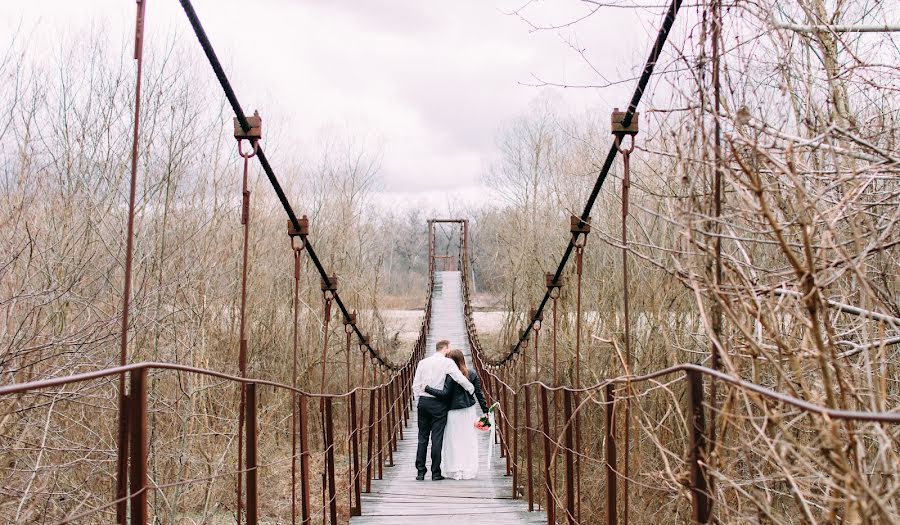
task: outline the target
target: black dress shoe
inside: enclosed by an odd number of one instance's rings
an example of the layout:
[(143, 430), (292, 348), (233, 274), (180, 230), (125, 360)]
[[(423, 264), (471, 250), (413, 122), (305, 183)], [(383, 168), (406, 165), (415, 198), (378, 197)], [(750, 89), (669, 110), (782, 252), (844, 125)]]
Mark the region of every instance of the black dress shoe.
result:
[(419, 474), (416, 476), (416, 480), (418, 481), (422, 481), (425, 479), (425, 475), (423, 474)]
[(436, 475), (432, 477), (432, 481), (440, 481), (446, 479), (441, 475)]

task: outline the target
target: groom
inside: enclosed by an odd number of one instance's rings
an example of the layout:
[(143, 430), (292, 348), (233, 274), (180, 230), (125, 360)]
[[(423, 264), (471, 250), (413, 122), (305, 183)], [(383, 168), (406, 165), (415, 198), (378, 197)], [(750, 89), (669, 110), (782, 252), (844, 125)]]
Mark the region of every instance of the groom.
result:
[(437, 481), (445, 479), (441, 474), (441, 452), (449, 405), (449, 401), (440, 400), (425, 392), (425, 386), (442, 389), (448, 374), (470, 394), (474, 393), (474, 386), (460, 371), (454, 362), (445, 356), (450, 349), (450, 341), (442, 340), (436, 343), (436, 352), (431, 356), (420, 361), (417, 367), (413, 382), (413, 393), (417, 400), (418, 422), (418, 445), (415, 464), (417, 469), (417, 480), (424, 480), (426, 472), (426, 453), (430, 435), (431, 441), (431, 460), (432, 480)]

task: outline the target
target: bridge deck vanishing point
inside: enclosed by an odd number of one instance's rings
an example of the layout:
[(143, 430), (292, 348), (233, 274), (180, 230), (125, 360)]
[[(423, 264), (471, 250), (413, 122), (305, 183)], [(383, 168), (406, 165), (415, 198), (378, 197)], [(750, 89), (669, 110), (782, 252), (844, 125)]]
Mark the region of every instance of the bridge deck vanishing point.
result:
[[(430, 481), (430, 453), (429, 458), (429, 474), (424, 481), (415, 481), (416, 421), (415, 409), (410, 419), (410, 430), (398, 444), (398, 449), (394, 454), (394, 466), (385, 468), (384, 479), (373, 481), (371, 493), (362, 495), (363, 516), (350, 518), (351, 525), (457, 525), (473, 518), (493, 525), (546, 524), (546, 515), (542, 512), (528, 512), (525, 501), (512, 499), (511, 477), (505, 476), (505, 460), (500, 458), (499, 445), (495, 445), (492, 460), (487, 458), (489, 433), (481, 433), (479, 443), (479, 473), (477, 479), (460, 481), (448, 479), (437, 482)], [(450, 339), (452, 347), (464, 350), (468, 365), (472, 362), (465, 328), (460, 272), (435, 272), (430, 329), (428, 335), (428, 356), (439, 339)]]

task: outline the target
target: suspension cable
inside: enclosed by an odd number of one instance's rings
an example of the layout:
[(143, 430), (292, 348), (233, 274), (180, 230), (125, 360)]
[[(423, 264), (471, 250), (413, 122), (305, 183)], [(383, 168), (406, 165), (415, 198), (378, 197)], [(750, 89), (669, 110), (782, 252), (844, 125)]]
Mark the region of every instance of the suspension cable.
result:
[[(182, 7), (224, 93), (241, 127), (246, 131), (250, 131), (250, 125), (231, 84), (223, 68), (190, 0), (179, 0)], [(295, 229), (300, 229), (300, 223), (261, 145), (257, 149), (257, 158), (284, 210)], [(389, 363), (371, 346), (358, 326), (353, 325), (353, 330), (363, 343), (367, 350), (378, 363), (394, 372), (399, 371), (402, 367)], [(319, 259), (311, 243), (305, 238), (305, 249), (313, 264), (323, 280), (327, 281), (329, 277), (325, 268)], [(337, 292), (334, 292), (334, 301), (344, 318), (350, 315), (350, 311), (343, 302)]]
[[(649, 56), (645, 63), (643, 70), (621, 122), (626, 127), (630, 125), (660, 56), (683, 0), (672, 0)], [(612, 143), (593, 188), (582, 212), (578, 218), (581, 224), (587, 224), (595, 202), (618, 153), (617, 145)], [(499, 366), (506, 363), (513, 355), (519, 352), (523, 341), (528, 337), (537, 317), (533, 317), (520, 335), (517, 343), (512, 348), (509, 354), (499, 360), (487, 360), (484, 356), (485, 364), (491, 366)], [(553, 276), (554, 281), (560, 278), (574, 249), (578, 234), (573, 232), (572, 237), (565, 250)], [(550, 299), (551, 289), (547, 289), (534, 315), (541, 315), (547, 303)]]

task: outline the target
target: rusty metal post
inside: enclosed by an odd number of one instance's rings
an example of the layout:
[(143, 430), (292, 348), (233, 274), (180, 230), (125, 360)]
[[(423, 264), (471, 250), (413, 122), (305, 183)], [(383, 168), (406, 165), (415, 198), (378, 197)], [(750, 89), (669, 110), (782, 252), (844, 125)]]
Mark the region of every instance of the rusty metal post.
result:
[[(235, 116), (234, 121), (234, 136), (237, 141), (238, 151), (243, 161), (241, 221), (242, 233), (241, 291), (239, 317), (239, 354), (238, 365), (241, 378), (247, 377), (248, 342), (246, 330), (247, 282), (248, 278), (250, 221), (249, 160), (258, 152), (258, 142), (261, 137), (261, 119), (257, 114), (247, 119), (251, 124), (251, 130), (244, 130)], [(237, 486), (237, 522), (241, 522), (243, 499), (242, 492), (243, 488), (242, 475), (244, 468), (244, 460), (242, 456), (245, 420), (246, 390), (246, 384), (240, 383), (240, 402), (238, 418), (238, 453)], [(243, 150), (243, 140), (249, 140), (252, 149), (246, 154)]]
[(392, 383), (389, 382), (384, 388), (386, 393), (384, 401), (385, 405), (386, 429), (387, 461), (387, 465), (392, 467), (394, 464), (393, 460), (394, 440), (394, 403), (391, 402), (391, 398), (393, 393)]
[[(292, 222), (288, 219), (288, 232), (294, 257), (294, 270), (293, 275), (294, 283), (292, 308), (293, 312), (292, 335), (292, 387), (297, 388), (298, 366), (297, 360), (299, 341), (299, 288), (301, 268), (301, 253), (305, 246), (305, 239), (308, 232), (308, 220), (305, 215), (300, 221), (300, 230), (295, 230)], [(297, 470), (298, 397), (298, 393), (291, 391), (291, 418), (292, 434), (291, 444), (292, 448), (291, 463), (291, 523), (296, 525), (297, 517), (296, 486)]]
[(306, 525), (310, 523), (311, 511), (311, 501), (309, 467), (309, 458), (310, 454), (308, 438), (308, 407), (306, 394), (299, 396), (299, 405), (298, 409), (299, 415), (300, 459), (301, 487), (301, 524)]
[[(578, 392), (572, 394), (575, 409), (574, 416), (575, 449), (580, 453), (583, 449), (582, 444), (581, 409), (580, 395)], [(575, 482), (576, 498), (576, 516), (579, 523), (581, 519), (581, 505), (582, 465), (582, 460), (580, 454), (575, 460), (576, 484)]]
[(574, 460), (573, 449), (574, 445), (573, 426), (572, 394), (571, 390), (564, 390), (563, 398), (565, 425), (565, 448), (564, 452), (565, 460), (566, 506), (567, 521), (570, 525), (574, 525), (576, 521), (575, 516), (575, 492), (574, 487), (575, 483)]
[[(612, 130), (615, 137), (615, 146), (621, 154), (623, 163), (621, 225), (622, 261), (624, 341), (626, 374), (633, 375), (632, 364), (632, 345), (631, 328), (628, 253), (627, 219), (629, 211), (630, 171), (630, 154), (634, 151), (635, 137), (638, 131), (638, 114), (636, 112), (628, 127), (623, 126), (623, 121), (625, 114), (616, 108), (612, 114)], [(630, 472), (630, 454), (631, 398), (630, 393), (626, 398), (624, 422), (623, 522), (627, 525), (629, 516)], [(629, 146), (622, 146), (626, 137), (630, 137)]]
[[(552, 383), (554, 387), (560, 386), (558, 362), (558, 298), (560, 294), (561, 280), (554, 280), (555, 274), (546, 272), (545, 276), (546, 282), (552, 303), (552, 319), (553, 329), (552, 352), (552, 370), (553, 378)], [(553, 431), (554, 441), (558, 440), (559, 432), (559, 395), (557, 391), (553, 391)], [(553, 462), (553, 476), (554, 482), (557, 478), (558, 470), (558, 463)]]
[(434, 265), (434, 228), (433, 221), (429, 220), (428, 223), (428, 238), (429, 260), (429, 274), (433, 276), (435, 268)]
[[(350, 432), (351, 454), (352, 458), (351, 465), (351, 476), (352, 490), (350, 512), (350, 516), (360, 516), (362, 507), (361, 500), (360, 458), (359, 451), (359, 422), (357, 418), (357, 394), (355, 391), (350, 394)], [(352, 504), (355, 497), (356, 506)]]
[[(146, 2), (142, 0), (137, 0), (136, 6), (134, 58), (136, 62), (135, 99), (133, 137), (132, 145), (129, 202), (127, 225), (125, 261), (122, 305), (123, 303), (120, 342), (120, 354), (119, 365), (126, 366), (128, 359), (128, 333), (133, 257), (134, 231), (138, 158), (138, 149), (140, 133), (140, 124), (143, 44)], [(128, 480), (127, 464), (129, 440), (129, 433), (127, 417), (128, 408), (125, 387), (125, 374), (120, 374), (118, 383), (119, 387), (119, 406), (117, 476), (116, 504), (117, 522), (124, 525), (126, 521), (127, 505), (126, 501)]]
[(705, 463), (706, 457), (705, 411), (703, 405), (703, 379), (701, 373), (690, 369), (687, 373), (688, 385), (688, 399), (690, 412), (689, 421), (689, 451), (690, 477), (692, 500), (692, 521), (696, 524), (707, 524), (710, 520), (710, 504)]
[[(581, 348), (582, 306), (582, 291), (584, 250), (588, 234), (591, 230), (589, 216), (585, 222), (578, 217), (572, 215), (570, 231), (573, 235), (573, 243), (575, 247), (577, 280), (576, 287), (576, 318), (575, 387), (580, 389), (582, 382)], [(580, 492), (581, 486), (581, 463), (580, 458), (576, 464), (576, 516), (580, 521), (581, 496)], [(574, 415), (575, 446), (580, 450), (582, 441), (580, 419), (580, 409)], [(568, 421), (569, 426), (574, 422)]]
[[(352, 450), (353, 430), (351, 422), (355, 421), (356, 415), (354, 411), (356, 405), (345, 398), (347, 413), (346, 419), (347, 423), (347, 439), (346, 444), (348, 481), (349, 507), (352, 514), (354, 508), (353, 497), (353, 466)], [(346, 392), (352, 392), (351, 365), (351, 350), (353, 327), (356, 320), (356, 314), (352, 313), (349, 318), (345, 318), (345, 361), (346, 383)]]
[[(410, 392), (411, 386), (410, 370), (407, 364), (407, 368), (403, 371), (403, 391), (402, 393), (404, 401), (404, 409), (403, 414), (404, 420), (404, 424), (408, 429), (410, 413), (412, 409), (412, 403), (413, 397)], [(417, 362), (414, 358), (411, 362)]]
[(376, 396), (376, 389), (369, 390), (368, 418), (367, 433), (367, 450), (366, 473), (366, 486), (365, 493), (371, 493), (371, 484), (373, 473), (373, 461), (374, 457), (373, 450), (374, 436), (373, 432), (374, 428), (374, 424)]
[(328, 499), (329, 516), (331, 525), (337, 525), (336, 477), (335, 472), (335, 458), (333, 428), (333, 421), (332, 398), (327, 396), (324, 400), (324, 410), (325, 426), (324, 441), (326, 465), (326, 473), (328, 489)]
[(533, 469), (531, 429), (532, 422), (531, 417), (531, 407), (529, 389), (526, 385), (522, 390), (524, 401), (525, 428), (524, 435), (526, 450), (527, 484), (527, 489), (528, 509), (531, 513), (534, 509), (533, 478), (534, 474)]
[(248, 525), (256, 525), (258, 521), (258, 486), (257, 453), (258, 447), (257, 424), (257, 408), (256, 383), (248, 383), (246, 390), (246, 479), (247, 486), (246, 499), (246, 516)]
[[(502, 405), (504, 408), (501, 409), (503, 433), (500, 437), (501, 445), (501, 453), (505, 454), (506, 462), (506, 475), (509, 476), (512, 474), (512, 467), (509, 448), (509, 421), (508, 414), (505, 407), (508, 406), (508, 396), (506, 386), (502, 387)], [(504, 383), (508, 378), (509, 377), (504, 377)]]
[(553, 487), (554, 481), (551, 474), (551, 447), (550, 438), (551, 428), (548, 404), (547, 388), (544, 386), (539, 386), (541, 402), (541, 408), (543, 428), (543, 449), (545, 492), (545, 508), (547, 515), (547, 521), (548, 525), (556, 525), (556, 507), (555, 496)]
[[(405, 381), (405, 375), (398, 375), (397, 379), (396, 392), (397, 398), (396, 402), (397, 408), (398, 430), (399, 434), (399, 440), (404, 440), (404, 430), (405, 417), (403, 408), (406, 406), (406, 402), (403, 396), (406, 388)], [(395, 449), (399, 447), (399, 444), (395, 441)], [(400, 422), (402, 418), (404, 422)]]
[(325, 393), (326, 389), (327, 365), (327, 357), (329, 342), (329, 326), (331, 315), (332, 303), (336, 293), (337, 285), (337, 277), (333, 275), (328, 278), (322, 280), (321, 288), (324, 296), (323, 338), (322, 362), (321, 371), (320, 393)]
[(518, 429), (519, 425), (518, 406), (518, 393), (514, 391), (512, 394), (513, 404), (512, 413), (513, 411), (512, 434), (512, 451), (511, 455), (512, 465), (512, 499), (517, 499), (518, 497), (519, 482), (518, 455), (518, 437), (519, 433)]
[(384, 391), (384, 387), (380, 386), (378, 389), (377, 416), (377, 441), (378, 479), (383, 481), (384, 453), (383, 425), (384, 413), (384, 402), (385, 398)]
[(131, 476), (130, 484), (131, 520), (132, 525), (143, 525), (148, 523), (148, 474), (147, 470), (148, 448), (147, 405), (147, 372), (145, 368), (131, 371), (130, 382), (130, 412), (129, 416), (131, 444), (130, 448)]
[(617, 525), (617, 456), (615, 434), (615, 408), (614, 404), (615, 400), (614, 385), (609, 383), (605, 386), (606, 408), (605, 406), (606, 418), (606, 434), (605, 438), (606, 444), (605, 450), (606, 460), (606, 525)]

